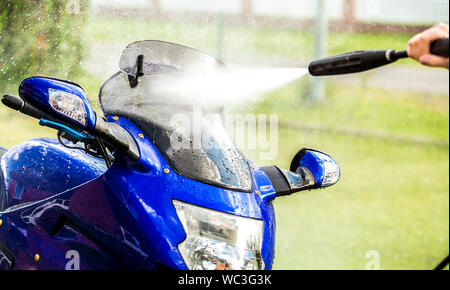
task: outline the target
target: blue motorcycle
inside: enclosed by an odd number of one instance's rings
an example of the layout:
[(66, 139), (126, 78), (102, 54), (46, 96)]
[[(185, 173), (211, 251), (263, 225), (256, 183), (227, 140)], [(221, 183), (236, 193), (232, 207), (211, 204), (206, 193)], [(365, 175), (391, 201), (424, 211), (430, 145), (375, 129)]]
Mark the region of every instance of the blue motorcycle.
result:
[(39, 120), (39, 124), (57, 130), (57, 138), (43, 138), (27, 141), (8, 150), (0, 148), (0, 269), (238, 269), (271, 269), (274, 260), (275, 218), (272, 202), (276, 197), (289, 195), (300, 191), (326, 187), (335, 184), (340, 178), (340, 168), (328, 154), (306, 148), (302, 149), (294, 156), (289, 171), (276, 166), (258, 167), (245, 157), (227, 134), (222, 123), (219, 108), (206, 108), (218, 113), (208, 115), (209, 120), (194, 130), (188, 130), (183, 122), (172, 122), (177, 115), (193, 117), (192, 104), (174, 97), (158, 94), (157, 84), (201, 69), (204, 73), (224, 66), (217, 59), (191, 48), (163, 41), (143, 41), (131, 44), (124, 50), (120, 62), (120, 70), (104, 83), (99, 92), (102, 115), (94, 112), (83, 89), (77, 84), (52, 78), (34, 77), (24, 79), (19, 88), (19, 96), (3, 95), (2, 104)]

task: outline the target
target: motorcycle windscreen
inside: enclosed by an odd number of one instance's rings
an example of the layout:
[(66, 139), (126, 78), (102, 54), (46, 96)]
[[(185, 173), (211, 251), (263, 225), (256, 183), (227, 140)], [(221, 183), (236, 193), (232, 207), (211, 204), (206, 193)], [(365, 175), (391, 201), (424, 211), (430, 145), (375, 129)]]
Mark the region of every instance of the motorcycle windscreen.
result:
[[(144, 45), (140, 48), (132, 47), (137, 54), (141, 54), (148, 50), (152, 52), (152, 58), (144, 56), (144, 75), (140, 77), (136, 87), (130, 87), (129, 76), (125, 68), (106, 82), (103, 86), (100, 93), (100, 101), (104, 115), (117, 115), (125, 117), (133, 122), (141, 129), (157, 148), (172, 168), (179, 174), (188, 178), (228, 189), (251, 192), (252, 188), (252, 181), (249, 166), (245, 157), (230, 138), (223, 125), (220, 108), (213, 106), (209, 101), (207, 106), (201, 99), (168, 93), (164, 88), (191, 72), (198, 71), (192, 61), (199, 60), (202, 70), (210, 65), (209, 69), (214, 69), (218, 63), (215, 59), (198, 51), (178, 45), (159, 42), (139, 42)], [(121, 66), (126, 58), (133, 58), (126, 48), (121, 61)], [(168, 50), (162, 49), (160, 45), (165, 46)], [(156, 44), (155, 48), (149, 44)]]
[(152, 40), (131, 43), (122, 53), (120, 61), (120, 70), (129, 75), (136, 76), (138, 71), (138, 57), (141, 57), (143, 62), (142, 73), (148, 75), (178, 71), (189, 72), (210, 71), (223, 66), (223, 64), (213, 57), (192, 48), (168, 42)]

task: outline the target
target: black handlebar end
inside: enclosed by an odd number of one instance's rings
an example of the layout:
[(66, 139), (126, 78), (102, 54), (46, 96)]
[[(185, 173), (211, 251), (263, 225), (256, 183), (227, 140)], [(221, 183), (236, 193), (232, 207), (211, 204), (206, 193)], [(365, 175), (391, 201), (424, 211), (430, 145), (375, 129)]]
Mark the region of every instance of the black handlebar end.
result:
[(12, 109), (17, 111), (22, 109), (24, 106), (24, 101), (19, 97), (11, 95), (6, 95), (8, 94), (2, 96), (1, 102), (6, 106)]
[(48, 120), (55, 121), (55, 118), (52, 117), (48, 115), (44, 112), (38, 109), (32, 105), (26, 102), (22, 99), (19, 97), (11, 95), (3, 95), (1, 102), (6, 106), (12, 109), (20, 112), (26, 115), (39, 119), (44, 118)]

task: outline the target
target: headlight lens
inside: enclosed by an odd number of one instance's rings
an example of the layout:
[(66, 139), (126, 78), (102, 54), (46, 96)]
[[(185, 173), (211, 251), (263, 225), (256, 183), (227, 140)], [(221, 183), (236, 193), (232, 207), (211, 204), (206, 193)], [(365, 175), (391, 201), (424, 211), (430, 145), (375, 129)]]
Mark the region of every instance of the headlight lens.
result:
[(78, 96), (62, 91), (50, 88), (48, 89), (49, 96), (49, 102), (53, 109), (62, 114), (82, 124), (82, 125), (86, 125), (87, 120), (87, 115), (85, 105), (82, 100)]
[(173, 203), (179, 218), (183, 225), (186, 235), (186, 239), (177, 246), (189, 269), (194, 270), (223, 270), (227, 269), (240, 270), (259, 270), (264, 268), (264, 262), (261, 255), (261, 251), (263, 230), (263, 221), (240, 217), (200, 207), (174, 200)]

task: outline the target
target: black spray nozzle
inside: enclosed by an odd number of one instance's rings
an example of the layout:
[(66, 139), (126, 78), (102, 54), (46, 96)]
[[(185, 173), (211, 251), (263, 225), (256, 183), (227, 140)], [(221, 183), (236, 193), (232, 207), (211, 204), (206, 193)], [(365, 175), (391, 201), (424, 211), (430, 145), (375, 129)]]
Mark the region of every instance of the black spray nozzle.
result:
[[(392, 63), (399, 59), (408, 57), (407, 51), (383, 50), (365, 50), (363, 51), (359, 51), (351, 52), (314, 61), (309, 66), (310, 75), (317, 76), (338, 75), (362, 72)], [(430, 53), (444, 57), (449, 57), (449, 39), (446, 38), (435, 40), (430, 46)]]

